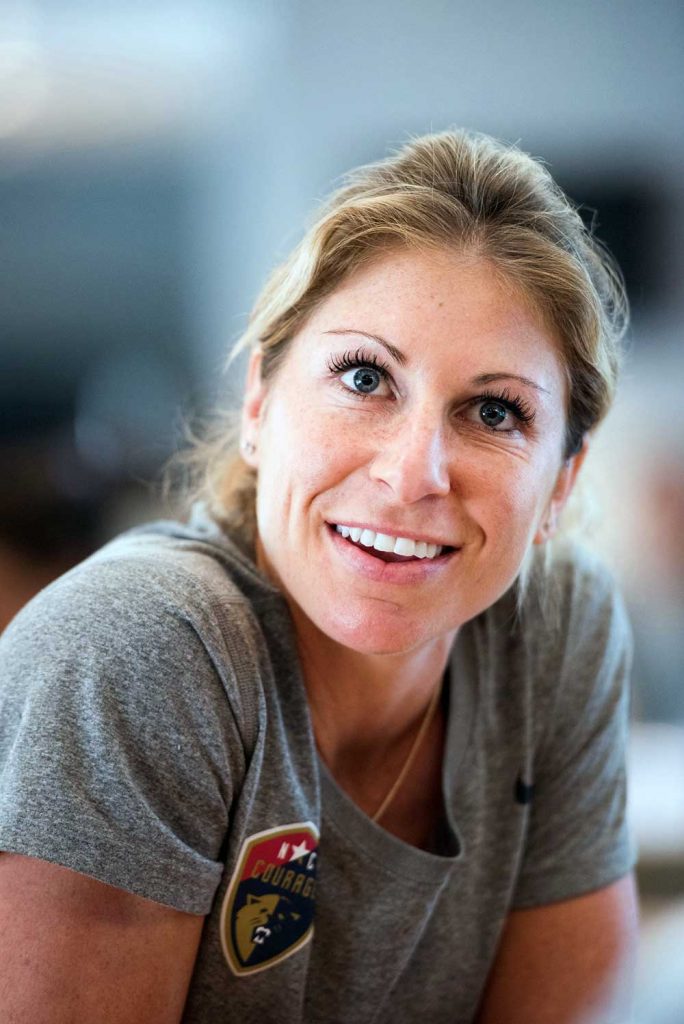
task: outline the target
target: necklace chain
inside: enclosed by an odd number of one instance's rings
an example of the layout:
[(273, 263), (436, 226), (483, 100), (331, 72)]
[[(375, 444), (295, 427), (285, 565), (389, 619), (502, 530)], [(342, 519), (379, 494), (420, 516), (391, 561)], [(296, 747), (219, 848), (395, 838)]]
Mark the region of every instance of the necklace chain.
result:
[(387, 793), (379, 807), (373, 815), (371, 820), (375, 823), (379, 821), (390, 805), (405, 779), (408, 773), (435, 714), (442, 688), (441, 681), (435, 687), (421, 724), (410, 751), (397, 777)]

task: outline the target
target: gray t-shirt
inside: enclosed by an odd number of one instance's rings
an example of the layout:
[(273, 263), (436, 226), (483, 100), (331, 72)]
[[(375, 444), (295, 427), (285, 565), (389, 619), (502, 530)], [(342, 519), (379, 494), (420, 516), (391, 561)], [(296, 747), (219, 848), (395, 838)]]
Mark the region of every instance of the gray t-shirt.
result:
[(256, 569), (245, 538), (225, 534), (197, 507), (190, 524), (158, 523), (125, 534), (42, 592), (21, 612), (0, 640), (0, 848), (53, 861), (161, 903), (207, 917), (183, 1020), (187, 1024), (227, 1021), (406, 1024), (421, 1020), (459, 1024), (473, 1020), (507, 911), (568, 898), (608, 885), (631, 870), (635, 855), (625, 823), (625, 740), (628, 716), (631, 635), (622, 600), (606, 567), (579, 545), (565, 545), (553, 567), (562, 626), (547, 626), (539, 609), (537, 564), (521, 620), (515, 617), (515, 588), (458, 631), (449, 664), (448, 721), (443, 776), (445, 816), (433, 853), (409, 846), (372, 822), (338, 787), (317, 757), (289, 610), (280, 592)]

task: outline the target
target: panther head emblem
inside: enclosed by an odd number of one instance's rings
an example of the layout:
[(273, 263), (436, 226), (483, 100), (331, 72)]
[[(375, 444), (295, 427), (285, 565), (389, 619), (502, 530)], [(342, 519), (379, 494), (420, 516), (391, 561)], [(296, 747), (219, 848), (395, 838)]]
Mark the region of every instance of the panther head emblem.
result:
[(275, 894), (269, 894), (258, 896), (248, 894), (246, 902), (236, 914), (235, 934), (238, 950), (243, 962), (247, 962), (255, 947), (263, 945), (273, 932), (281, 929), (284, 921), (299, 919), (300, 915), (291, 910), (287, 905), (290, 901), (286, 898)]

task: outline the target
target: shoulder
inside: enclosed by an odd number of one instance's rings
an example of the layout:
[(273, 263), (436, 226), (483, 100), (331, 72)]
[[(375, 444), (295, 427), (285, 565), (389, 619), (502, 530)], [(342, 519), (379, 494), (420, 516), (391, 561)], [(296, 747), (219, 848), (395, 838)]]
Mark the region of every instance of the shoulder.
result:
[(624, 600), (614, 572), (600, 555), (585, 544), (575, 540), (566, 540), (546, 549), (535, 546), (525, 570), (502, 597), (472, 623), (485, 651), (496, 651), (511, 672), (522, 680), (532, 681), (537, 690), (552, 688), (573, 663), (582, 661), (589, 672), (598, 660), (631, 657), (633, 644), (632, 631)]
[(611, 603), (619, 598), (619, 588), (615, 574), (600, 554), (582, 542), (574, 540), (568, 540), (556, 545), (551, 560), (552, 575), (559, 579), (569, 599), (576, 604), (580, 603), (584, 607), (591, 602), (606, 602)]
[(0, 847), (61, 864), (154, 900), (196, 913), (207, 913), (220, 873), (219, 855), (235, 793), (242, 787), (259, 726), (261, 684), (256, 663), (251, 673), (237, 657), (249, 647), (242, 634), (250, 604), (211, 551), (142, 534), (118, 539), (43, 591), (23, 609), (0, 638)]
[(20, 612), (0, 638), (0, 663), (3, 701), (21, 705), (33, 694), (53, 705), (80, 692), (82, 697), (104, 693), (134, 709), (160, 712), (171, 707), (191, 717), (235, 714), (248, 746), (258, 696), (251, 675), (246, 690), (242, 660), (255, 660), (259, 642), (251, 606), (225, 567), (206, 549), (187, 549), (169, 539), (143, 533), (117, 539), (42, 591)]
[(194, 631), (201, 636), (215, 628), (218, 607), (235, 609), (236, 616), (250, 605), (227, 571), (209, 553), (183, 549), (166, 538), (143, 534), (125, 535), (112, 542), (41, 591), (15, 618), (1, 638), (6, 649), (20, 643), (42, 645), (47, 634), (57, 641), (61, 636), (96, 644), (105, 640), (122, 648), (129, 644), (155, 645), (155, 641), (182, 647), (184, 638)]
[(535, 576), (521, 618), (526, 662), (530, 678), (531, 696), (536, 709), (537, 724), (543, 731), (542, 747), (555, 756), (563, 749), (572, 747), (577, 751), (602, 733), (618, 748), (627, 729), (631, 699), (630, 675), (633, 656), (633, 634), (624, 600), (614, 573), (602, 557), (581, 543), (567, 541), (556, 548), (546, 577)]
[(572, 736), (574, 725), (588, 728), (610, 721), (624, 729), (630, 706), (630, 673), (633, 655), (632, 631), (624, 601), (614, 573), (601, 556), (584, 544), (573, 540), (557, 544), (547, 552), (536, 547), (523, 598), (515, 584), (483, 617), (479, 629), (480, 648), (492, 664), (493, 699), (504, 702), (509, 718), (514, 707), (520, 717), (522, 730), (535, 750), (562, 746)]
[(566, 540), (554, 546), (550, 556), (542, 549), (536, 549), (531, 569), (529, 585), (520, 611), (519, 622), (528, 644), (548, 658), (561, 658), (579, 647), (588, 655), (594, 647), (603, 649), (612, 645), (631, 646), (631, 629), (625, 603), (615, 574), (602, 557), (586, 545), (576, 540)]

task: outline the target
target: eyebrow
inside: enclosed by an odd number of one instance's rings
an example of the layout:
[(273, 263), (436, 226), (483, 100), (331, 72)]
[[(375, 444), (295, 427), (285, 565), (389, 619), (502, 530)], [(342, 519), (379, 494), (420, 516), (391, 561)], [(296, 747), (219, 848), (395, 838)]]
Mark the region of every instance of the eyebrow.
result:
[(471, 382), (476, 385), (484, 385), (498, 380), (507, 379), (516, 380), (540, 392), (551, 395), (550, 391), (531, 379), (524, 376), (505, 372), (494, 372), (479, 375), (473, 378)]
[(339, 329), (337, 330), (331, 330), (324, 332), (325, 334), (340, 335), (352, 334), (356, 335), (360, 335), (374, 341), (384, 347), (397, 363), (401, 366), (407, 365), (407, 357), (397, 348), (392, 344), (379, 336), (365, 331), (348, 329)]
[[(471, 379), (471, 385), (483, 386), (496, 381), (506, 379), (516, 380), (525, 385), (545, 394), (551, 394), (548, 390), (529, 378), (516, 374), (501, 371), (481, 374)], [(365, 331), (348, 329), (340, 329), (323, 332), (332, 335), (342, 335), (353, 334), (363, 336), (381, 345), (401, 367), (407, 365), (407, 357), (395, 346), (380, 336)]]

